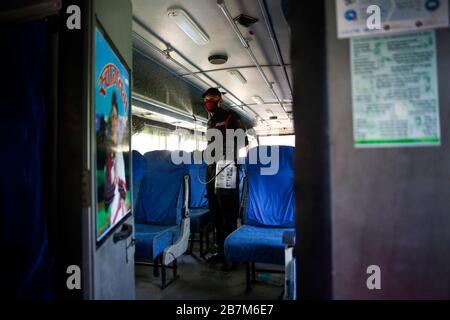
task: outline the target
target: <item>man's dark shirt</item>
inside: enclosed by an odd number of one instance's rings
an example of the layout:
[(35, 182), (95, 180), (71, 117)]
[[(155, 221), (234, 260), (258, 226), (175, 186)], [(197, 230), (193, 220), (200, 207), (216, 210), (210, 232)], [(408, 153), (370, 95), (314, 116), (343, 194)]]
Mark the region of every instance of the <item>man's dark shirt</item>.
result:
[[(242, 123), (240, 117), (234, 112), (230, 110), (226, 110), (219, 108), (217, 112), (214, 113), (208, 122), (207, 126), (208, 130), (213, 128), (219, 130), (222, 134), (224, 143), (223, 146), (223, 153), (225, 156), (226, 148), (226, 129), (231, 129), (235, 130), (240, 128), (245, 131), (245, 127)], [(237, 138), (235, 138), (234, 145), (234, 157), (236, 161), (238, 152)], [(246, 137), (244, 146), (238, 146), (242, 148), (249, 143)], [(213, 143), (214, 137), (207, 143), (209, 144)], [(212, 156), (214, 156), (216, 152), (212, 152)]]

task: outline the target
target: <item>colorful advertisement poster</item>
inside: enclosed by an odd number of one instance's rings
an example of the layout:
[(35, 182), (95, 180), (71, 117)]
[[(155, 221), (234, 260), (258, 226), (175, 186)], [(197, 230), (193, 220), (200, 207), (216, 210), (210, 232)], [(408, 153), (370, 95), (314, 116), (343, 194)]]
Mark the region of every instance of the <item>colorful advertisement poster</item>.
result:
[(413, 146), (429, 145), (433, 146), (441, 145), (437, 71), (436, 42), (434, 30), (421, 32), (395, 35), (352, 39), (351, 44), (352, 90), (354, 143), (356, 147)]
[(96, 28), (95, 35), (95, 124), (97, 149), (97, 215), (96, 219), (97, 229), (97, 240), (99, 241), (131, 211), (130, 184), (130, 165), (129, 161), (130, 153), (130, 75), (128, 70), (105, 38), (100, 29)]
[[(448, 0), (336, 0), (337, 14), (338, 38), (342, 39), (361, 36), (423, 30), (428, 29), (432, 29), (449, 26), (449, 7)], [(373, 16), (373, 11), (367, 9), (374, 4), (380, 8), (380, 29), (371, 29), (368, 24), (369, 16)]]

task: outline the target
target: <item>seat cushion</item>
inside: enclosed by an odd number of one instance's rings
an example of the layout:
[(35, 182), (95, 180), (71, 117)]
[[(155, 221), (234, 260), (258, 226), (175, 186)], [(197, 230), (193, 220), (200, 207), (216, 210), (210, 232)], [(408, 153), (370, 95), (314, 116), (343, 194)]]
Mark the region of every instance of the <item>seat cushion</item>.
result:
[(163, 253), (164, 249), (175, 242), (179, 236), (179, 226), (165, 226), (142, 224), (137, 223), (136, 226), (135, 236), (136, 238), (136, 258), (139, 258), (153, 261), (157, 256)]
[(190, 224), (190, 229), (192, 233), (198, 233), (202, 230), (204, 226), (211, 222), (209, 211), (209, 208), (191, 208), (190, 210), (189, 208)]
[(203, 215), (208, 213), (209, 212), (209, 208), (207, 207), (203, 208), (190, 208), (189, 211), (189, 216), (191, 219), (191, 220), (199, 217)]
[(283, 243), (283, 233), (294, 229), (289, 228), (268, 228), (243, 225), (227, 237), (225, 241), (225, 255), (227, 260), (231, 262), (251, 262), (272, 264), (281, 265), (285, 265), (285, 259), (284, 255), (285, 247)]

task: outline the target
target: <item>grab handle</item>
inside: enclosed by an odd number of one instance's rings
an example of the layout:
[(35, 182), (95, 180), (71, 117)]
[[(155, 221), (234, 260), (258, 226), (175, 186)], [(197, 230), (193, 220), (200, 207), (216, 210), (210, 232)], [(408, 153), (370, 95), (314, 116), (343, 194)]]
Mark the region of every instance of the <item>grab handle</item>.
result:
[(125, 224), (125, 222), (122, 226), (122, 230), (114, 234), (113, 238), (113, 242), (116, 243), (120, 241), (124, 240), (131, 236), (133, 230), (133, 226), (130, 224)]

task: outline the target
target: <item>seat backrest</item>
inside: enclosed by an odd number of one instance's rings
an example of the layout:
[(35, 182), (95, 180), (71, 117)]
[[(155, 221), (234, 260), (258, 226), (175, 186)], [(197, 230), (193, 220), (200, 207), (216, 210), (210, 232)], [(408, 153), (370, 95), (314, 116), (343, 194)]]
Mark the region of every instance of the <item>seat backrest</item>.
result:
[(189, 166), (190, 186), (189, 203), (189, 208), (204, 208), (208, 207), (208, 203), (206, 187), (206, 164), (203, 160), (201, 164), (195, 164), (193, 158), (193, 152), (191, 155), (191, 163)]
[(133, 204), (134, 208), (136, 208), (137, 202), (138, 199), (140, 186), (145, 172), (145, 160), (144, 156), (134, 149), (132, 152), (132, 165), (133, 175), (132, 173), (133, 181)]
[(171, 151), (164, 150), (162, 151), (155, 151), (149, 152), (144, 155), (145, 163), (145, 171), (140, 187), (140, 192), (136, 209), (136, 222), (145, 224), (164, 225), (177, 225), (181, 223), (183, 206), (184, 190), (184, 176), (188, 175), (188, 169), (186, 164), (174, 164), (171, 158)]
[[(282, 146), (270, 147), (260, 146), (250, 150), (246, 159), (247, 183), (247, 188), (246, 205), (244, 209), (244, 224), (262, 227), (271, 227), (290, 228), (295, 226), (294, 215), (294, 170), (293, 166), (294, 156), (294, 147)], [(260, 160), (260, 152), (270, 158), (274, 161), (278, 161), (278, 171), (272, 175), (264, 175), (261, 171), (262, 168), (269, 168), (271, 164), (262, 164)], [(275, 155), (278, 148), (278, 157)]]

